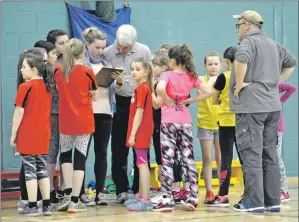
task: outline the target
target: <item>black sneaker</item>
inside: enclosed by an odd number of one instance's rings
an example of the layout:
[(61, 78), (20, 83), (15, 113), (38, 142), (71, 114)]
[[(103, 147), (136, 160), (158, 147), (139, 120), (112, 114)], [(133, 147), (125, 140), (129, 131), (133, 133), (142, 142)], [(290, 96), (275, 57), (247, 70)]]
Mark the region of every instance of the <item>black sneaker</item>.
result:
[(213, 207), (229, 207), (229, 201), (228, 197), (224, 196), (216, 196), (214, 200), (210, 203), (208, 201), (208, 206)]
[(57, 192), (54, 190), (53, 189), (50, 193), (50, 203), (52, 204), (56, 204), (60, 201), (59, 200), (57, 197)]

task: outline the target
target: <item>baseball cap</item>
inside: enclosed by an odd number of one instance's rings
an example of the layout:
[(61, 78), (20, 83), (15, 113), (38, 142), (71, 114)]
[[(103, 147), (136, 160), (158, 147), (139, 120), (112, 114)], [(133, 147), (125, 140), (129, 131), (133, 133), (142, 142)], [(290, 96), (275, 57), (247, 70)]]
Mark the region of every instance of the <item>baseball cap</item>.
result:
[(243, 14), (237, 15), (233, 15), (233, 18), (237, 19), (241, 19), (243, 18), (249, 22), (250, 22), (257, 25), (263, 25), (263, 19), (260, 14), (255, 11), (251, 10), (247, 10), (242, 13)]

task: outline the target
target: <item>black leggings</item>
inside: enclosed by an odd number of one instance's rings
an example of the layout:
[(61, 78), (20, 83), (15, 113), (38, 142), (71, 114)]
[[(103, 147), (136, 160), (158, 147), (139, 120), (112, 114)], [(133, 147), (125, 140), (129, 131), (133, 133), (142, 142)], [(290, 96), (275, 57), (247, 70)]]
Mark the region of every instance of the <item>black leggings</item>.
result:
[[(233, 156), (233, 146), (235, 142), (236, 149), (237, 148), (235, 132), (235, 127), (221, 127), (220, 125), (219, 130), (219, 138), (221, 153), (221, 164), (220, 183), (219, 196), (223, 196), (228, 195), (229, 191), (230, 182), (231, 176), (231, 168)], [(238, 149), (237, 150), (237, 152), (241, 166), (243, 163), (241, 157), (239, 154)], [(245, 180), (243, 176), (244, 183), (245, 185)]]
[[(93, 133), (94, 143), (95, 162), (94, 163), (94, 171), (96, 183), (96, 197), (100, 192), (102, 193), (104, 192), (104, 188), (107, 170), (107, 153), (109, 141), (111, 133), (112, 125), (112, 116), (107, 114), (94, 114), (95, 122), (95, 132)], [(85, 181), (85, 175), (84, 178), (81, 189), (80, 194), (81, 195), (86, 192), (85, 191), (85, 187), (84, 189)], [(88, 150), (89, 150), (91, 142), (91, 137), (88, 146)], [(87, 156), (86, 159), (88, 158)]]

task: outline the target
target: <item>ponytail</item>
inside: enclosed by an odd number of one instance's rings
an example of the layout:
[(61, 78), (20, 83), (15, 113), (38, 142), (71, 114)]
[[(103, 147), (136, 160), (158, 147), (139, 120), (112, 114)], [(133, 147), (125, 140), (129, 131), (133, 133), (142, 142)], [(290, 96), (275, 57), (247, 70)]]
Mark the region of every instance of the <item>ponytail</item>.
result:
[(63, 65), (62, 72), (64, 76), (64, 79), (67, 80), (70, 73), (74, 67), (75, 65), (75, 59), (81, 59), (83, 58), (84, 46), (83, 42), (81, 40), (74, 38), (72, 38), (66, 45), (64, 50), (63, 59)]
[(189, 47), (185, 44), (183, 44), (182, 48), (186, 53), (187, 56), (186, 61), (185, 67), (188, 72), (190, 73), (193, 78), (198, 78), (198, 74), (195, 70), (195, 66), (193, 60), (193, 56), (192, 52)]
[(69, 74), (74, 67), (75, 66), (74, 59), (72, 53), (71, 45), (68, 43), (67, 43), (64, 49), (63, 60), (63, 65), (62, 72), (64, 76), (65, 80), (67, 80), (69, 75)]
[(20, 87), (18, 86), (24, 82), (24, 81), (21, 71), (23, 63), (26, 53), (26, 51), (25, 51), (21, 53), (20, 52), (19, 59), (17, 69), (17, 89)]
[(154, 79), (152, 67), (149, 63), (148, 66), (148, 83), (150, 87), (152, 93), (153, 91), (154, 93)]
[(192, 52), (189, 47), (185, 44), (181, 45), (183, 46), (174, 46), (171, 48), (170, 49), (168, 53), (169, 59), (174, 59), (176, 63), (176, 65), (180, 65), (184, 66), (185, 70), (190, 73), (190, 75), (194, 78), (198, 78), (198, 74), (195, 70), (195, 66), (193, 60), (193, 56)]
[(54, 83), (53, 72), (53, 66), (51, 64), (47, 63), (45, 65), (45, 70), (43, 74), (43, 79), (46, 86), (48, 92), (51, 92), (51, 88), (52, 88)]

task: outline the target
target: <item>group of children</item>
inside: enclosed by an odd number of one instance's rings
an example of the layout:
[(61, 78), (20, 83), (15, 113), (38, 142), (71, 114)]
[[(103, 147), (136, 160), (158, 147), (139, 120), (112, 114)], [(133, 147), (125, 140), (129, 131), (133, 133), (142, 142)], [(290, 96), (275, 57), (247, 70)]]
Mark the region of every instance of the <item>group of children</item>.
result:
[[(237, 47), (229, 47), (224, 53), (226, 72), (220, 74), (222, 60), (220, 55), (214, 52), (207, 54), (203, 62), (208, 75), (199, 76), (195, 69), (192, 52), (186, 44), (180, 46), (165, 45), (153, 56), (151, 64), (141, 58), (131, 62), (131, 75), (138, 85), (131, 99), (130, 112), (127, 135), (127, 146), (135, 149), (137, 165), (139, 169), (139, 193), (133, 198), (128, 200), (123, 204), (130, 210), (145, 211), (151, 209), (158, 212), (171, 212), (176, 203), (181, 203), (188, 210), (194, 211), (198, 204), (198, 173), (195, 165), (192, 121), (188, 105), (198, 101), (198, 138), (202, 149), (203, 173), (206, 189), (205, 205), (225, 207), (230, 206), (228, 197), (231, 173), (231, 165), (233, 157), (233, 146), (235, 142), (235, 114), (230, 112), (229, 94), (230, 73)], [(86, 207), (79, 198), (84, 178), (86, 158), (91, 135), (95, 130), (92, 102), (97, 96), (97, 84), (93, 70), (83, 65), (83, 60), (85, 49), (83, 42), (74, 38), (65, 43), (62, 65), (54, 67), (57, 53), (53, 44), (41, 42), (31, 49), (21, 54), (19, 63), (18, 90), (15, 102), (16, 107), (12, 123), (11, 146), (16, 147), (21, 156), (28, 199), (28, 203), (20, 214), (28, 216), (36, 216), (40, 214), (37, 207), (37, 193), (38, 187), (43, 200), (41, 210), (44, 215), (52, 215), (53, 210), (50, 203), (50, 193), (58, 153), (52, 149), (60, 147), (60, 160), (63, 179), (63, 190), (54, 209), (73, 213), (86, 211)], [(160, 195), (151, 199), (149, 195), (150, 185), (150, 178), (148, 154), (152, 138), (156, 155), (156, 161), (159, 166), (159, 176), (162, 186)], [(277, 149), (281, 172), (281, 202), (290, 200), (287, 190), (285, 171), (281, 153), (281, 142), (284, 122), (280, 117)], [(212, 188), (212, 150), (214, 145), (216, 152), (216, 160), (220, 185), (218, 194), (214, 195)], [(279, 90), (283, 95), (280, 102), (285, 102), (296, 89), (293, 85), (284, 83), (279, 86)], [(115, 92), (121, 88), (121, 84), (114, 84)], [(193, 88), (198, 93), (195, 97), (190, 96)], [(180, 184), (183, 180), (185, 189), (180, 191)], [(48, 172), (52, 175), (49, 181)], [(72, 159), (74, 146), (74, 161)]]

